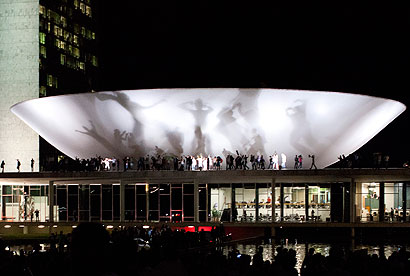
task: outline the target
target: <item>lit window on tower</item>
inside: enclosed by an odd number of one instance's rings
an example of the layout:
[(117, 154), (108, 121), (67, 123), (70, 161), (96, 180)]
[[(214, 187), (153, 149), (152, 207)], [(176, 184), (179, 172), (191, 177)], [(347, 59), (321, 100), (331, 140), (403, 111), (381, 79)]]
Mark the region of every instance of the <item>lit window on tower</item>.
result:
[(41, 44), (45, 44), (46, 38), (46, 34), (42, 32), (40, 32), (39, 35), (39, 39)]
[(87, 6), (86, 7), (86, 15), (90, 17), (91, 19), (92, 16), (91, 7)]
[(44, 86), (40, 86), (39, 93), (40, 97), (44, 97), (48, 95), (47, 94), (46, 87)]
[(40, 47), (40, 56), (46, 58), (46, 47), (42, 45)]
[(39, 14), (43, 16), (44, 15), (46, 14), (46, 8), (44, 6), (40, 5), (39, 8)]
[(66, 63), (66, 55), (62, 54), (60, 54), (60, 61), (61, 65), (65, 65)]

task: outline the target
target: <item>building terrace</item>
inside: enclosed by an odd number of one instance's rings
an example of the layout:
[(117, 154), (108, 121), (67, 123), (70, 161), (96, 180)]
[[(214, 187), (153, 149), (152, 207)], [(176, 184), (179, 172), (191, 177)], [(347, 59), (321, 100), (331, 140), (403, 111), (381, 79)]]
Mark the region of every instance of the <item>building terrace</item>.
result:
[(130, 225), (159, 225), (166, 223), (175, 227), (190, 227), (210, 226), (222, 223), (227, 227), (262, 228), (268, 227), (272, 229), (291, 228), (369, 228), (410, 228), (409, 220), (410, 204), (410, 169), (324, 169), (314, 170), (200, 171), (150, 171), (102, 172), (38, 172), (4, 173), (0, 175), (1, 197), (1, 232), (5, 231), (5, 226), (27, 232), (50, 231), (54, 228), (67, 230), (83, 221), (97, 221), (114, 227)]

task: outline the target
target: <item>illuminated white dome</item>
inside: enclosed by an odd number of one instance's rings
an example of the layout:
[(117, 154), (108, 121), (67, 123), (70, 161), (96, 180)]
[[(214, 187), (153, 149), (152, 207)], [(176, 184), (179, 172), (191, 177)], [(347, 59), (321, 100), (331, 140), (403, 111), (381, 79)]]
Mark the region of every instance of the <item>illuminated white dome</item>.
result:
[(228, 152), (257, 155), (262, 153), (267, 161), (274, 152), (286, 154), (288, 161), (287, 167), (293, 167), (293, 156), (301, 154), (305, 157), (304, 167), (311, 166), (307, 156), (314, 153), (318, 167), (325, 167), (335, 162), (340, 154), (348, 155), (361, 147), (406, 109), (402, 103), (386, 99), (346, 93), (267, 89), (252, 89), (219, 88), (215, 89), (156, 89), (90, 93), (67, 95), (30, 100), (14, 105), (10, 110), (51, 144), (72, 158), (87, 158), (95, 156), (123, 158), (125, 156), (139, 157), (147, 154), (167, 153), (179, 156), (183, 154), (198, 155), (224, 155)]

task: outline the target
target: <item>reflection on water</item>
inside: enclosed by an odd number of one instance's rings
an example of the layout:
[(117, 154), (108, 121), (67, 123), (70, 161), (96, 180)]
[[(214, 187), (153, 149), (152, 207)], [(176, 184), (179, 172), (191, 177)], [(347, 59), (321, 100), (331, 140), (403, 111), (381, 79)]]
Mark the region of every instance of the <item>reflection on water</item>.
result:
[[(227, 256), (230, 251), (237, 249), (242, 254), (246, 254), (253, 256), (256, 252), (259, 246), (263, 246), (263, 259), (266, 260), (272, 261), (277, 253), (275, 249), (281, 246), (288, 249), (292, 249), (296, 251), (296, 256), (297, 260), (296, 267), (299, 273), (304, 258), (307, 253), (309, 248), (315, 248), (315, 253), (319, 253), (325, 256), (329, 256), (329, 251), (332, 245), (327, 243), (297, 243), (297, 241), (291, 243), (284, 239), (283, 243), (273, 241), (270, 243), (240, 243), (232, 245), (227, 245), (222, 248), (223, 254)], [(345, 250), (357, 250), (366, 249), (369, 254), (374, 254), (378, 255), (383, 254), (387, 258), (394, 252), (403, 247), (402, 245), (376, 245), (354, 244), (336, 244), (337, 246), (345, 248)]]
[[(299, 273), (304, 259), (307, 253), (309, 248), (315, 248), (315, 253), (319, 253), (325, 256), (329, 256), (329, 251), (332, 246), (336, 246), (344, 248), (346, 250), (359, 250), (366, 249), (369, 255), (375, 254), (379, 256), (382, 254), (388, 259), (392, 253), (399, 250), (399, 248), (405, 249), (406, 246), (394, 244), (387, 245), (353, 244), (355, 243), (347, 244), (334, 244), (332, 245), (328, 243), (298, 243), (297, 241), (289, 242), (286, 240), (279, 242), (271, 241), (268, 243), (259, 242), (247, 243), (238, 243), (231, 245), (226, 245), (221, 248), (224, 255), (228, 257), (228, 253), (234, 249), (238, 250), (240, 254), (247, 254), (252, 256), (256, 253), (259, 246), (263, 246), (263, 259), (271, 261), (273, 260), (277, 253), (275, 248), (281, 247), (296, 250), (296, 259), (297, 257), (296, 267)], [(15, 246), (6, 247), (6, 249), (11, 251), (20, 256), (20, 250), (24, 250), (26, 252), (32, 251), (33, 249), (32, 245), (13, 245)], [(40, 244), (40, 251), (44, 252), (50, 249), (50, 244)]]

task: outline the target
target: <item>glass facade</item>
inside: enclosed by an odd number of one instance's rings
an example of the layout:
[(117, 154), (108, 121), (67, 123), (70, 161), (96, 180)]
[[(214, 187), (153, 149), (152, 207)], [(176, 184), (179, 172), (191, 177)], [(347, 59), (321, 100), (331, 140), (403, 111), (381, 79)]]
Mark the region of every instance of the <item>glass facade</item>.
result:
[[(374, 221), (397, 222), (409, 221), (409, 209), (410, 197), (409, 190), (410, 188), (408, 183), (383, 183), (384, 189), (381, 189), (380, 183), (361, 183), (356, 194), (356, 201), (359, 208), (357, 208), (360, 215), (356, 218), (361, 221)], [(380, 216), (381, 212), (384, 215)]]
[[(409, 221), (409, 208), (410, 202), (409, 183), (357, 183), (352, 204), (350, 202), (350, 183), (320, 183), (316, 184), (286, 183), (205, 183), (197, 184), (189, 183), (158, 183), (154, 184), (140, 183), (110, 183), (66, 184), (56, 183), (52, 186), (53, 206), (49, 207), (49, 185), (39, 184), (22, 185), (18, 184), (1, 184), (0, 188), (1, 220), (6, 221), (74, 222), (83, 221), (113, 221), (136, 222), (156, 221), (171, 222), (231, 222), (242, 223), (287, 222), (291, 223), (312, 222), (400, 222)], [(53, 210), (53, 217), (50, 218), (49, 210)]]
[(1, 197), (0, 201), (1, 205), (0, 212), (2, 221), (49, 221), (48, 194), (48, 186), (42, 185), (12, 185), (1, 185), (0, 193)]
[[(98, 35), (97, 36), (98, 26), (97, 21), (98, 1), (88, 0), (39, 0), (39, 7), (39, 97), (53, 96), (73, 93), (90, 92), (100, 90), (98, 82), (99, 78)], [(47, 170), (51, 171), (55, 170), (58, 165), (64, 163), (64, 155), (40, 137), (40, 158), (39, 163), (41, 171)], [(69, 213), (65, 214), (62, 209), (61, 216), (73, 216)], [(96, 203), (95, 197), (92, 197), (92, 204)], [(63, 191), (59, 189), (60, 199)], [(104, 217), (108, 216), (105, 211)]]

